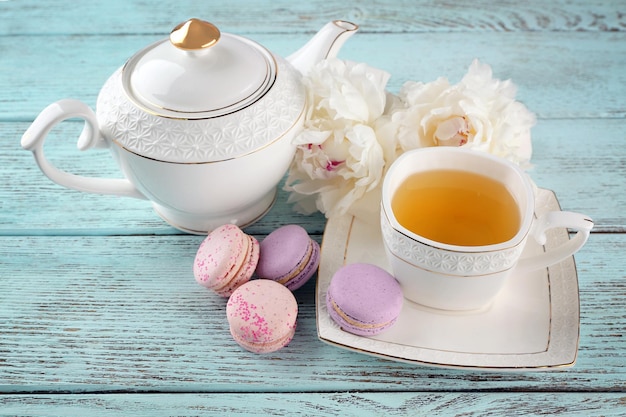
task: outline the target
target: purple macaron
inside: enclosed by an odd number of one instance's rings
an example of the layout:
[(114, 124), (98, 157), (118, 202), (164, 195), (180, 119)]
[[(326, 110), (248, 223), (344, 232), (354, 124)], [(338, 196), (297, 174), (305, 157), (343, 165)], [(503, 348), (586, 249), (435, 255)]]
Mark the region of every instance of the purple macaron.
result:
[(310, 238), (305, 229), (298, 225), (287, 225), (279, 228), (270, 233), (260, 244), (260, 254), (256, 272), (259, 278), (269, 279), (279, 282), (292, 291), (296, 290), (306, 283), (316, 272), (320, 259), (320, 248), (318, 243)]
[(355, 263), (341, 267), (333, 276), (326, 294), (326, 304), (330, 317), (345, 331), (361, 336), (370, 336), (378, 334), (392, 326), (396, 321), (401, 311), (403, 302), (403, 294), (400, 286), (394, 277), (384, 270), (372, 264), (360, 263)]

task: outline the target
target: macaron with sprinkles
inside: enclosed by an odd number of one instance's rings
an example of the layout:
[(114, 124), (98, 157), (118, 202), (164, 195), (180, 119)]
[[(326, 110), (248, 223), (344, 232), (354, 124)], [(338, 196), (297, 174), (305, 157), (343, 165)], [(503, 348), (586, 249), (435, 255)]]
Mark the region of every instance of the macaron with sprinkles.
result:
[(345, 331), (360, 336), (371, 336), (381, 333), (394, 325), (401, 311), (403, 303), (403, 294), (400, 286), (396, 279), (385, 270), (373, 264), (361, 263), (355, 263), (346, 265), (337, 270), (333, 276), (326, 293), (326, 306), (331, 319)]
[(237, 226), (233, 224), (226, 224), (213, 230), (203, 241), (197, 251), (193, 266), (194, 277), (199, 284), (215, 292), (222, 297), (228, 297), (240, 286), (248, 282), (253, 275), (259, 259), (259, 243), (254, 237), (246, 234)]
[(254, 353), (268, 353), (276, 351), (288, 345), (294, 336), (297, 324), (298, 305), (293, 293), (284, 286), (272, 280), (256, 279), (246, 283), (235, 290), (227, 302), (226, 313), (232, 337), (243, 348)]
[(304, 228), (298, 225), (293, 224), (280, 227), (269, 234), (260, 244), (260, 255), (256, 271), (257, 277), (275, 281), (282, 284), (292, 291), (296, 290), (304, 285), (316, 273), (320, 260), (320, 245), (310, 237)]

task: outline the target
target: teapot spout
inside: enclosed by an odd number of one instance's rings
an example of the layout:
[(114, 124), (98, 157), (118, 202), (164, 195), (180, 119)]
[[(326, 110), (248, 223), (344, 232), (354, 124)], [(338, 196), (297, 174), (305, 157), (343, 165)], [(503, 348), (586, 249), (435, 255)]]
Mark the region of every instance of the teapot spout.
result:
[(321, 30), (302, 47), (287, 58), (287, 59), (298, 71), (304, 75), (308, 72), (311, 67), (323, 59), (335, 57), (346, 40), (358, 30), (358, 25), (347, 21), (336, 20), (326, 24)]

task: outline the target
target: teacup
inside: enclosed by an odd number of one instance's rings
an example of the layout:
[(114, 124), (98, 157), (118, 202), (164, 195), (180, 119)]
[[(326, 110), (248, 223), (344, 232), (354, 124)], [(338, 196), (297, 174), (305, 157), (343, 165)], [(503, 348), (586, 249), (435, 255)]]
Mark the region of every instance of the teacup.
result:
[[(393, 274), (401, 285), (405, 298), (418, 304), (437, 309), (461, 311), (477, 310), (488, 307), (503, 287), (508, 277), (515, 271), (521, 273), (547, 267), (563, 260), (578, 251), (585, 243), (593, 226), (592, 220), (583, 214), (559, 211), (548, 212), (537, 218), (534, 212), (535, 202), (533, 185), (527, 174), (516, 165), (502, 158), (480, 151), (447, 147), (432, 147), (406, 152), (393, 163), (386, 174), (383, 184), (381, 207), (381, 225), (385, 249)], [(512, 208), (508, 210), (514, 224), (510, 236), (500, 241), (481, 243), (482, 230), (488, 230), (488, 225), (477, 225), (479, 232), (460, 232), (446, 241), (440, 241), (423, 232), (417, 233), (397, 219), (402, 207), (393, 205), (398, 192), (405, 192), (407, 178), (420, 174), (437, 176), (450, 171), (470, 177), (479, 176), (487, 181), (495, 180), (494, 186), (503, 187), (512, 199)], [(578, 232), (572, 239), (557, 247), (537, 255), (520, 257), (530, 235), (540, 244), (545, 244), (547, 230), (555, 227), (566, 227)], [(432, 217), (416, 215), (409, 209), (410, 221), (418, 227), (422, 224), (430, 224), (438, 214), (446, 216), (446, 210), (436, 209)], [(455, 208), (460, 212), (471, 212), (470, 201), (464, 201), (463, 206)], [(447, 214), (448, 218), (436, 219), (452, 223), (454, 215)], [(468, 238), (479, 238), (477, 242), (466, 243)], [(505, 226), (496, 225), (497, 230)]]

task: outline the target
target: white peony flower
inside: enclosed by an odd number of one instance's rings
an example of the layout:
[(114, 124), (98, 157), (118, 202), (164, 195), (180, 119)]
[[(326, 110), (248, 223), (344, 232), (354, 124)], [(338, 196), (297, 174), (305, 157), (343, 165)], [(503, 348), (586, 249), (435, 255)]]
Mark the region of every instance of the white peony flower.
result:
[(286, 181), (285, 190), (290, 191), (289, 202), (296, 203), (296, 210), (305, 213), (320, 211), (329, 217), (348, 213), (375, 220), (384, 172), (399, 155), (410, 149), (433, 146), (465, 146), (492, 153), (524, 166), (528, 166), (532, 151), (530, 129), (535, 123), (535, 116), (522, 104), (515, 100), (516, 89), (510, 80), (502, 81), (492, 78), (492, 69), (476, 60), (470, 65), (468, 72), (458, 84), (452, 85), (443, 77), (429, 83), (409, 81), (404, 84), (396, 97), (385, 90), (390, 74), (362, 63), (345, 62), (334, 58), (319, 62), (303, 80), (308, 96), (308, 106), (303, 130), (295, 139), (297, 150)]
[(309, 105), (303, 130), (295, 139), (297, 150), (286, 181), (285, 189), (292, 192), (288, 201), (296, 203), (296, 209), (304, 213), (311, 213), (318, 210), (329, 216), (346, 213), (355, 202), (378, 185), (382, 178), (385, 163), (381, 146), (377, 141), (374, 125), (384, 112), (386, 101), (385, 87), (390, 76), (385, 72), (360, 63), (347, 62), (336, 59), (329, 59), (321, 62), (310, 71), (304, 80), (308, 95)]
[(488, 152), (510, 160), (525, 167), (529, 162), (532, 151), (530, 129), (535, 123), (535, 116), (523, 105), (515, 100), (516, 88), (510, 80), (502, 81), (492, 78), (492, 71), (490, 67), (475, 60), (460, 83), (452, 86), (444, 77), (430, 83), (406, 82), (400, 90), (399, 97), (405, 104), (405, 108), (394, 112), (387, 122), (392, 125), (390, 134), (396, 134), (401, 152), (420, 147), (437, 146), (465, 146)]

